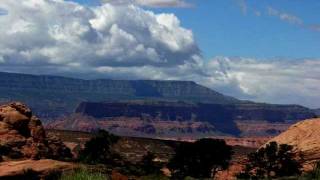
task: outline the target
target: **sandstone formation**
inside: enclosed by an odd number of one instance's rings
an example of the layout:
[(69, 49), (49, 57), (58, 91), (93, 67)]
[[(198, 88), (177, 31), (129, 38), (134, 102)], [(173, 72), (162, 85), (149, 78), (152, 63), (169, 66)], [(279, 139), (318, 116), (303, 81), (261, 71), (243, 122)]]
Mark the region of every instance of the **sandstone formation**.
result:
[(70, 158), (71, 156), (70, 150), (56, 137), (47, 137), (41, 122), (37, 117), (33, 116), (31, 110), (22, 103), (16, 102), (0, 106), (0, 157), (2, 160), (23, 159), (44, 159), (42, 158), (59, 159)]
[(307, 166), (312, 164), (317, 161), (320, 161), (320, 118), (315, 118), (317, 119), (311, 119), (299, 122), (291, 126), (289, 129), (278, 136), (270, 140), (269, 142), (274, 141), (275, 141), (279, 144), (286, 144), (291, 145), (294, 147), (294, 151), (296, 154), (298, 159), (307, 167)]
[(0, 163), (0, 179), (46, 179), (50, 177), (53, 179), (53, 176), (58, 176), (60, 172), (61, 173), (65, 171), (69, 171), (73, 169), (77, 168), (74, 164), (70, 163), (52, 160), (46, 159), (42, 159), (44, 160), (28, 160), (16, 161), (4, 162)]

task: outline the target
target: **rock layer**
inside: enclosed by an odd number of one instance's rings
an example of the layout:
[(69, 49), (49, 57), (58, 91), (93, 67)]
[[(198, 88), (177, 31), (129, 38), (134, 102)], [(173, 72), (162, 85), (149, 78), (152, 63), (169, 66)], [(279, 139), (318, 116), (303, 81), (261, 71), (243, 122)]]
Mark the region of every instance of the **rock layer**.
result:
[(70, 151), (58, 138), (52, 137), (47, 137), (44, 129), (41, 122), (37, 117), (33, 116), (31, 110), (25, 105), (21, 103), (17, 102), (12, 103), (0, 106), (0, 155), (1, 159), (7, 160), (12, 159), (26, 159), (30, 158), (35, 159), (49, 158), (54, 159), (62, 159), (66, 158), (71, 157)]
[(302, 121), (295, 124), (291, 126), (290, 127), (289, 129), (278, 136), (270, 140), (269, 142), (274, 141), (275, 141), (279, 144), (286, 144), (291, 145), (294, 147), (294, 151), (296, 154), (298, 159), (305, 165), (312, 164), (312, 163), (320, 160), (320, 118), (315, 118), (317, 119), (311, 119)]
[[(46, 159), (42, 159), (44, 160), (28, 160), (16, 161), (4, 162), (0, 163), (0, 179), (23, 179), (27, 178), (44, 179), (48, 176), (56, 174), (58, 177), (59, 173), (61, 173), (65, 171), (70, 171), (77, 168), (76, 165), (70, 163), (52, 160)], [(34, 174), (29, 174), (32, 173)]]

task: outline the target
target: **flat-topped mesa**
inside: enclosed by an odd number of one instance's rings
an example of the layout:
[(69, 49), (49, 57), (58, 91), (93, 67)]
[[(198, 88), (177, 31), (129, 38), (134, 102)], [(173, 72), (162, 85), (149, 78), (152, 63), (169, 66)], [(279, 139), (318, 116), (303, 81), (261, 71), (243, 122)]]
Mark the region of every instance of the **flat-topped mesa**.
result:
[(54, 137), (47, 137), (43, 126), (40, 120), (36, 117), (32, 115), (32, 111), (25, 105), (21, 103), (17, 102), (10, 103), (0, 106), (0, 158), (5, 160), (8, 159), (26, 159), (30, 158), (35, 159), (49, 158), (54, 159), (59, 159), (70, 158), (71, 156), (70, 150), (58, 139)]

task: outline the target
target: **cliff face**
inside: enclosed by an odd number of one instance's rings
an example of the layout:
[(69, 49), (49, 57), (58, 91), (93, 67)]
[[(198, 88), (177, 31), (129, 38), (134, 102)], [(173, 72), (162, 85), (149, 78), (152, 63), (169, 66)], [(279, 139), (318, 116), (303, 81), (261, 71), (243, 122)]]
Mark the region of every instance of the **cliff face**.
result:
[(21, 101), (32, 107), (37, 115), (41, 117), (48, 118), (56, 117), (65, 114), (71, 113), (81, 101), (93, 101), (97, 102), (111, 100), (128, 100), (141, 99), (180, 100), (194, 102), (207, 102), (221, 104), (227, 104), (238, 103), (242, 101), (226, 96), (207, 88), (199, 85), (193, 82), (185, 81), (137, 81), (115, 80), (85, 80), (51, 76), (39, 76), (8, 73), (0, 73), (0, 102), (17, 101)]
[(236, 123), (238, 121), (248, 122), (255, 121), (267, 122), (272, 123), (277, 122), (286, 123), (313, 117), (315, 116), (310, 109), (299, 106), (287, 106), (258, 104), (240, 104), (236, 105), (224, 104), (205, 104), (203, 103), (193, 104), (177, 102), (156, 102), (141, 101), (137, 102), (125, 102), (103, 103), (82, 102), (76, 110), (76, 113), (81, 114), (99, 119), (123, 117), (130, 118), (139, 118), (142, 120), (146, 119), (154, 121), (188, 121), (207, 122), (213, 125), (217, 131), (228, 134), (238, 135), (241, 133)]

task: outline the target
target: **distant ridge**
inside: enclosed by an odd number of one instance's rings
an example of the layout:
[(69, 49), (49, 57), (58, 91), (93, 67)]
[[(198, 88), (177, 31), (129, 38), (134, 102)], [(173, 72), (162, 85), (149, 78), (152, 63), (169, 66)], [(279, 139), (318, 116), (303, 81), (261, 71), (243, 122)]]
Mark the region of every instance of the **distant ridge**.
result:
[(103, 101), (128, 100), (139, 100), (150, 99), (157, 100), (180, 101), (202, 103), (225, 104), (235, 104), (243, 102), (235, 98), (224, 95), (208, 88), (197, 84), (191, 81), (170, 81), (148, 80), (113, 80), (107, 79), (87, 80), (57, 76), (41, 75), (34, 75), (0, 72), (0, 102), (17, 101), (21, 101), (27, 104), (33, 108), (36, 114), (44, 118), (51, 118), (72, 112), (80, 102), (87, 101), (99, 102)]

